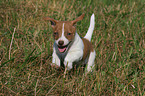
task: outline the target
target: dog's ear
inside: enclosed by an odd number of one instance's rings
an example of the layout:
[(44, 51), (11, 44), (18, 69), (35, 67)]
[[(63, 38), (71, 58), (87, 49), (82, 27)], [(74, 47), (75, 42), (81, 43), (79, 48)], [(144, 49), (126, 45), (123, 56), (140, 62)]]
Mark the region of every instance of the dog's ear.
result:
[(76, 20), (71, 21), (72, 25), (76, 24), (77, 22), (83, 19), (85, 14), (82, 14), (82, 15), (75, 19)]
[(42, 19), (47, 20), (51, 22), (51, 26), (54, 27), (58, 21), (52, 18), (48, 17), (45, 17)]

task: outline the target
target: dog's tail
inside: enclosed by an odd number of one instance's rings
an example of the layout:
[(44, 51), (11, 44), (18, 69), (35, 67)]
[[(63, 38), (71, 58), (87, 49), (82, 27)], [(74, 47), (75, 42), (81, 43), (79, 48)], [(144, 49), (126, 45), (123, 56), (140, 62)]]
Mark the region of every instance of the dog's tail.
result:
[(90, 22), (90, 25), (88, 30), (84, 38), (89, 39), (87, 40), (91, 41), (91, 39), (93, 32), (95, 24), (95, 18), (94, 14), (92, 14)]

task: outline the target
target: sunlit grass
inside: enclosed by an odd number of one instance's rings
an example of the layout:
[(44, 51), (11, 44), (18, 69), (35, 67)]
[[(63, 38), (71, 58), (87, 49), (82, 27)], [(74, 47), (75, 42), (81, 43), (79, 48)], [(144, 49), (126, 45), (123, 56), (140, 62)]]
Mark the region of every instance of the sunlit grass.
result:
[[(3, 95), (87, 95), (85, 96), (92, 95), (117, 95), (128, 95), (141, 96), (145, 95), (144, 91), (145, 85), (145, 74), (144, 72), (145, 68), (144, 63), (145, 65), (145, 4), (144, 0), (127, 0), (129, 1), (123, 0), (122, 1), (116, 0), (108, 1), (110, 0), (62, 0), (64, 1), (56, 0), (2, 0), (0, 3), (0, 68), (1, 66), (0, 73), (1, 74), (0, 81), (0, 94)], [(53, 42), (52, 30), (49, 23), (43, 20), (43, 17), (49, 16), (58, 20), (72, 20), (79, 16), (85, 12), (85, 16), (83, 20), (77, 23), (77, 31), (81, 37), (85, 35), (89, 26), (90, 16), (94, 12), (96, 21), (95, 29), (93, 34), (92, 43), (94, 46), (96, 53), (95, 65), (95, 70), (85, 76), (81, 70), (81, 68), (67, 74), (65, 79), (63, 76), (63, 72), (56, 70), (50, 67)], [(11, 45), (12, 37), (13, 39), (12, 45)]]

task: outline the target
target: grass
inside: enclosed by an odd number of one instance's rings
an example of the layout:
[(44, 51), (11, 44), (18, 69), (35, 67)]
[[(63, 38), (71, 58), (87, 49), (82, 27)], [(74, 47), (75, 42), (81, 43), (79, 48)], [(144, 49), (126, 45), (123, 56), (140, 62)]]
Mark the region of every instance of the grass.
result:
[[(57, 0), (1, 0), (0, 3), (0, 95), (36, 95), (75, 95), (79, 96), (82, 95), (86, 96), (101, 95), (107, 95), (124, 96), (128, 95), (135, 96), (141, 96), (145, 95), (145, 51), (145, 1), (143, 0), (99, 0), (65, 0), (61, 1)], [(82, 71), (78, 69), (66, 75), (66, 78), (63, 78), (63, 72), (56, 70), (50, 67), (53, 42), (52, 29), (50, 26), (49, 22), (44, 22), (42, 18), (48, 16), (54, 18), (58, 20), (72, 20), (80, 15), (85, 12), (85, 16), (83, 20), (77, 23), (77, 30), (80, 35), (84, 36), (89, 26), (90, 17), (93, 12), (95, 14), (96, 22), (95, 29), (93, 35), (92, 41), (96, 50), (95, 69), (93, 72), (88, 74), (84, 76)]]

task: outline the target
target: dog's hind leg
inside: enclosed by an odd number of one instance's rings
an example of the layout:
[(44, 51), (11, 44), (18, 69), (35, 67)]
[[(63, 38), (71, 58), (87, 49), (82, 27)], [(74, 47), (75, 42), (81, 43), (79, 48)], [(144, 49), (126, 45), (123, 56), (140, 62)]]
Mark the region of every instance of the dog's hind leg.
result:
[(87, 66), (87, 70), (85, 71), (89, 72), (92, 71), (92, 70), (94, 66), (95, 55), (96, 56), (95, 50), (92, 52), (90, 52), (90, 57), (89, 55)]

